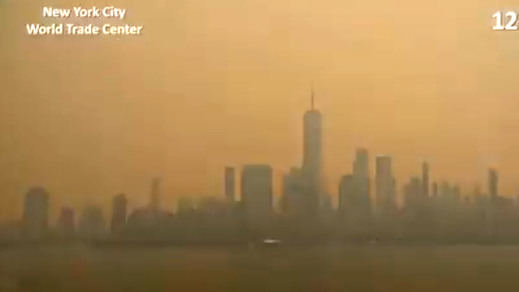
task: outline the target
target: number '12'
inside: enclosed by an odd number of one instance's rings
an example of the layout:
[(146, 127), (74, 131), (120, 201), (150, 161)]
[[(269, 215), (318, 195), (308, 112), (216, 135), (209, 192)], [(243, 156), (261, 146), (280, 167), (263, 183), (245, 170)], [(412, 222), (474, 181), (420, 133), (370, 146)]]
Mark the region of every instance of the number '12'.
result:
[(518, 29), (517, 22), (517, 13), (512, 11), (509, 11), (503, 14), (503, 13), (498, 11), (491, 16), (496, 20), (494, 27), (493, 25), (493, 30), (516, 30)]

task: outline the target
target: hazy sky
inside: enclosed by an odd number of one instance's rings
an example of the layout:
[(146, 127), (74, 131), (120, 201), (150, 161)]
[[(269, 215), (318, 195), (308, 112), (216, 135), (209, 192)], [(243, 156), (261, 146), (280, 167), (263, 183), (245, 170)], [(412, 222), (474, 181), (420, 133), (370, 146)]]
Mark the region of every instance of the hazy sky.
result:
[[(302, 115), (309, 106), (310, 83), (315, 85), (317, 107), (323, 112), (325, 164), (329, 190), (335, 195), (340, 175), (350, 172), (355, 148), (361, 146), (370, 149), (372, 173), (374, 154), (392, 154), (399, 187), (409, 175), (419, 174), (420, 163), (424, 158), (430, 161), (433, 180), (447, 179), (460, 183), (464, 192), (469, 192), (477, 181), (485, 191), (487, 166), (499, 168), (501, 194), (512, 195), (519, 194), (519, 32), (496, 32), (491, 30), (493, 13), (498, 10), (519, 7), (514, 1), (453, 0), (449, 1), (281, 0), (240, 0), (68, 1), (0, 0), (0, 218), (19, 217), (23, 194), (33, 185), (42, 185), (51, 192), (54, 212), (64, 204), (79, 207), (87, 203), (98, 203), (108, 207), (112, 196), (121, 191), (128, 193), (132, 208), (147, 202), (151, 177), (161, 175), (164, 181), (166, 207), (172, 209), (175, 199), (183, 195), (222, 194), (223, 166), (250, 163), (270, 163), (274, 168), (277, 195), (283, 173), (301, 162)], [(44, 4), (68, 8), (81, 2), (82, 6), (111, 4), (128, 9), (126, 23), (144, 24), (144, 35), (137, 37), (26, 37), (25, 22), (43, 22), (40, 9)]]

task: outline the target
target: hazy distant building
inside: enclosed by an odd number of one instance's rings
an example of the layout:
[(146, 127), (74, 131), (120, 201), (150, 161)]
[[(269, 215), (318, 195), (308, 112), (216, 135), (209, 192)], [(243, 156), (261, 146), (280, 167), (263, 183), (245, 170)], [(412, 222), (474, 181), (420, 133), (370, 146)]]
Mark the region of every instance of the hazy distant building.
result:
[(159, 178), (153, 178), (151, 186), (150, 201), (148, 206), (135, 209), (127, 218), (127, 226), (131, 231), (133, 233), (137, 232), (138, 233), (142, 232), (149, 231), (153, 228), (167, 221), (171, 217), (171, 213), (161, 209), (160, 202), (161, 190), (160, 192), (161, 185), (160, 187), (161, 182)]
[(166, 222), (171, 218), (172, 214), (169, 212), (162, 210), (155, 210), (148, 207), (144, 207), (135, 209), (128, 217), (126, 226), (134, 232), (137, 231), (137, 232), (148, 231), (152, 228), (156, 227)]
[(353, 167), (353, 176), (355, 183), (355, 187), (356, 199), (358, 204), (357, 207), (362, 216), (370, 216), (371, 209), (370, 190), (369, 165), (368, 152), (365, 148), (359, 148), (356, 152), (356, 156)]
[(423, 162), (422, 165), (422, 181), (421, 179), (422, 185), (422, 195), (428, 197), (429, 195), (429, 166), (427, 162)]
[(227, 201), (231, 203), (235, 201), (235, 169), (232, 167), (226, 167), (225, 170), (224, 186), (225, 190), (225, 196)]
[(353, 164), (353, 175), (347, 175), (342, 177), (339, 187), (339, 212), (344, 213), (355, 213), (359, 216), (369, 217), (371, 208), (370, 197), (370, 187), (368, 161), (368, 153), (366, 149), (362, 148), (356, 150), (355, 160)]
[(47, 232), (48, 226), (49, 202), (49, 195), (47, 191), (40, 187), (35, 187), (28, 191), (25, 197), (23, 216), (23, 234), (25, 238), (32, 239), (40, 239)]
[(292, 167), (290, 172), (283, 177), (283, 194), (281, 207), (284, 214), (291, 216), (301, 217), (305, 214), (306, 210), (305, 211), (304, 184), (304, 180), (301, 169), (296, 167)]
[(444, 207), (453, 208), (457, 206), (460, 202), (460, 196), (461, 194), (459, 186), (455, 185), (452, 185), (445, 181), (440, 184), (439, 189), (439, 197), (440, 201), (444, 204)]
[(353, 165), (353, 175), (356, 177), (361, 178), (365, 178), (363, 179), (369, 178), (369, 162), (368, 153), (367, 149), (363, 148), (360, 148), (356, 150), (356, 156)]
[(63, 238), (70, 238), (74, 236), (75, 232), (75, 214), (74, 209), (66, 207), (62, 207), (60, 213), (58, 220), (58, 230), (60, 234)]
[(82, 213), (79, 221), (78, 230), (79, 235), (84, 239), (90, 240), (94, 239), (98, 239), (102, 237), (106, 234), (106, 225), (102, 210), (100, 207), (91, 205), (85, 208)]
[(488, 180), (489, 196), (493, 199), (497, 198), (498, 194), (498, 174), (496, 170), (491, 168), (488, 172)]
[(320, 112), (314, 108), (314, 94), (312, 89), (311, 100), (311, 109), (304, 114), (303, 145), (303, 164), (302, 169), (305, 182), (305, 190), (304, 194), (307, 212), (309, 216), (316, 215), (319, 207), (321, 189), (322, 153), (322, 117)]
[(415, 209), (419, 207), (419, 206), (423, 201), (423, 185), (419, 177), (411, 177), (409, 183), (405, 185), (403, 190), (404, 198), (404, 206), (408, 209)]
[(320, 224), (321, 222), (323, 228), (326, 228), (332, 225), (332, 220), (336, 217), (335, 215), (335, 211), (333, 205), (332, 196), (328, 193), (325, 192), (320, 195)]
[(343, 225), (339, 232), (344, 235), (355, 238), (364, 238), (369, 234), (371, 226), (371, 210), (370, 189), (368, 161), (368, 153), (366, 149), (361, 148), (356, 150), (356, 156), (353, 165), (353, 174), (343, 176), (339, 185), (339, 204), (338, 209), (339, 217)]
[(344, 175), (341, 179), (339, 185), (338, 208), (339, 214), (349, 214), (353, 209), (356, 202), (355, 197), (355, 181), (353, 175)]
[(453, 193), (455, 197), (456, 197), (458, 201), (461, 199), (461, 190), (459, 185), (457, 184), (453, 186)]
[(252, 226), (262, 226), (267, 225), (271, 217), (273, 205), (272, 182), (272, 168), (268, 165), (245, 165), (243, 168), (241, 178), (241, 190), (243, 207), (248, 223)]
[(376, 173), (375, 182), (376, 192), (375, 196), (377, 212), (382, 213), (392, 213), (396, 210), (395, 185), (395, 179), (393, 176), (392, 169), (391, 156), (377, 156), (376, 161)]
[[(433, 236), (431, 232), (435, 227), (435, 212), (433, 203), (435, 199), (429, 197), (424, 194), (425, 190), (424, 184), (422, 180), (418, 175), (410, 178), (409, 182), (403, 187), (404, 205), (401, 223), (403, 223), (403, 232), (406, 237), (417, 239), (424, 239)], [(422, 164), (422, 178), (424, 178), (424, 172), (427, 173), (427, 169)], [(428, 179), (426, 173), (425, 175), (426, 179)]]
[(438, 195), (438, 184), (439, 183), (435, 182), (432, 185), (432, 195), (433, 197), (437, 197)]
[(182, 215), (190, 214), (194, 212), (195, 210), (195, 206), (193, 200), (189, 197), (181, 197), (178, 199), (177, 208), (177, 214)]
[(215, 197), (208, 196), (204, 196), (199, 199), (197, 205), (196, 210), (198, 213), (213, 219), (211, 221), (221, 220), (224, 217), (226, 217), (228, 206), (225, 201), (219, 198)]
[(124, 194), (120, 194), (113, 197), (112, 208), (112, 217), (111, 224), (110, 228), (112, 233), (117, 233), (121, 232), (124, 228), (126, 224), (127, 216), (127, 199)]

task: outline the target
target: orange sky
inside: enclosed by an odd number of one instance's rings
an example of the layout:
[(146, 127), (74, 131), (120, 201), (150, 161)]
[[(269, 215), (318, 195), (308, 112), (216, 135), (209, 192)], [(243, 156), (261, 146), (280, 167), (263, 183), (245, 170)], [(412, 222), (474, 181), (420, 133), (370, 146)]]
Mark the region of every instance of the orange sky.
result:
[(372, 158), (379, 153), (392, 155), (400, 189), (404, 179), (418, 173), (422, 159), (430, 161), (433, 180), (447, 179), (460, 183), (465, 193), (478, 181), (485, 190), (487, 166), (499, 168), (501, 194), (514, 195), (519, 192), (519, 181), (516, 176), (519, 163), (519, 32), (496, 32), (491, 30), (493, 13), (498, 9), (519, 8), (513, 1), (405, 1), (325, 0), (231, 0), (81, 1), (82, 6), (111, 4), (128, 9), (126, 23), (144, 24), (144, 35), (137, 37), (30, 37), (25, 34), (25, 23), (49, 21), (40, 19), (42, 4), (69, 7), (80, 3), (71, 1), (0, 0), (0, 218), (19, 217), (23, 194), (31, 185), (43, 185), (51, 192), (54, 211), (64, 204), (79, 207), (87, 203), (99, 203), (107, 207), (113, 195), (121, 191), (127, 192), (133, 207), (146, 203), (151, 177), (161, 174), (165, 185), (164, 204), (171, 209), (179, 195), (222, 194), (223, 166), (250, 163), (270, 163), (274, 168), (277, 191), (280, 185), (280, 176), (292, 166), (301, 164), (302, 115), (308, 107), (310, 84), (315, 84), (318, 107), (324, 115), (325, 170), (330, 191), (334, 194), (340, 175), (350, 172), (354, 149), (359, 146), (368, 147)]

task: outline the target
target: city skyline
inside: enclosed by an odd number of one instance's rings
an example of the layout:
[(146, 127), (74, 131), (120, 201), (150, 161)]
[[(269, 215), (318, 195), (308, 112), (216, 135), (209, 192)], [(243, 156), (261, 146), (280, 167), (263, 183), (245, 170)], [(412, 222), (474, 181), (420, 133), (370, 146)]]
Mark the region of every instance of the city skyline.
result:
[[(276, 213), (285, 213), (294, 216), (313, 218), (321, 212), (323, 200), (329, 199), (330, 189), (321, 183), (326, 180), (322, 171), (322, 139), (323, 129), (321, 112), (315, 107), (315, 94), (313, 84), (310, 94), (310, 108), (304, 113), (302, 121), (303, 137), (301, 163), (292, 167), (284, 172), (282, 191), (276, 196), (273, 190), (273, 170), (271, 164), (254, 164), (248, 163), (241, 166), (225, 166), (223, 173), (223, 189), (220, 195), (206, 194), (199, 199), (222, 197), (227, 204), (242, 202), (244, 209), (263, 206), (253, 218), (267, 218)], [(406, 208), (409, 203), (409, 197), (420, 196), (433, 198), (439, 194), (438, 186), (454, 187), (457, 196), (464, 194), (470, 197), (485, 195), (494, 200), (501, 196), (499, 189), (498, 171), (494, 168), (488, 168), (487, 185), (488, 192), (482, 192), (479, 183), (472, 189), (462, 193), (458, 183), (446, 180), (430, 181), (430, 164), (426, 161), (421, 162), (421, 173), (399, 183), (394, 176), (393, 158), (389, 155), (375, 155), (373, 177), (371, 176), (369, 149), (361, 147), (355, 149), (355, 157), (352, 162), (350, 174), (343, 174), (337, 188), (337, 201), (336, 208), (339, 215), (343, 212), (363, 213), (379, 216), (395, 215), (398, 209)], [(134, 212), (178, 212), (178, 201), (188, 196), (179, 196), (174, 207), (160, 204), (164, 195), (162, 191), (161, 177), (154, 177), (152, 181), (149, 202), (142, 207), (133, 207)], [(127, 214), (133, 208), (127, 208), (128, 201), (125, 193), (121, 193), (113, 198), (111, 230), (122, 228), (113, 225), (125, 225)], [(22, 221), (26, 221), (27, 212), (31, 213), (30, 196), (36, 193), (45, 193), (45, 226), (49, 222), (49, 195), (46, 189), (40, 186), (32, 186), (27, 193)], [(63, 205), (56, 224), (60, 226), (65, 221), (74, 220), (74, 209)], [(103, 213), (100, 203), (92, 203), (83, 207), (86, 211), (90, 208), (101, 208), (99, 212)], [(238, 183), (236, 173), (241, 173)], [(431, 197), (429, 189), (433, 190)], [(125, 207), (115, 207), (122, 204)], [(37, 208), (35, 212), (42, 212)], [(37, 201), (36, 205), (42, 205)], [(263, 185), (267, 181), (267, 185)]]
[[(317, 184), (312, 192), (318, 197), (310, 205), (318, 206), (315, 202), (319, 201), (321, 196), (331, 194), (335, 207), (340, 208), (340, 190), (343, 179), (348, 170), (344, 170), (339, 182), (335, 185), (321, 183), (328, 180), (323, 172), (322, 157), (324, 151), (322, 137), (324, 132), (321, 112), (316, 108), (314, 85), (311, 86), (309, 108), (305, 111), (302, 121), (302, 147), (300, 163), (295, 163), (286, 169), (273, 169), (272, 165), (276, 163), (268, 162), (262, 164), (271, 168), (271, 178), (273, 182), (285, 177), (298, 168), (305, 183), (313, 182)], [(372, 205), (376, 206), (380, 205), (379, 197), (389, 196), (390, 200), (400, 209), (405, 200), (405, 189), (408, 178), (421, 177), (420, 183), (432, 187), (432, 184), (449, 183), (459, 188), (461, 183), (447, 179), (431, 180), (429, 169), (430, 165), (428, 161), (421, 160), (414, 173), (408, 177), (400, 180), (396, 179), (393, 173), (395, 169), (393, 156), (384, 154), (375, 154), (373, 159), (368, 159), (369, 149), (362, 147), (355, 147), (355, 156), (351, 162), (350, 172), (354, 176), (364, 176), (368, 181), (367, 192)], [(245, 163), (241, 165), (226, 165), (223, 174), (222, 187), (217, 191), (196, 196), (194, 198), (203, 199), (209, 197), (220, 197), (235, 200), (243, 200), (240, 182), (241, 176), (241, 169), (252, 163)], [(159, 205), (159, 201), (163, 199), (168, 202), (166, 210), (175, 211), (178, 206), (178, 199), (193, 195), (187, 194), (169, 194), (165, 192), (160, 199), (154, 195), (163, 176), (152, 178), (152, 198), (150, 203), (153, 207)], [(278, 186), (272, 190), (272, 207), (277, 210), (282, 209), (283, 194), (286, 182), (278, 182)], [(389, 182), (382, 182), (383, 185), (394, 185), (381, 187), (379, 189), (390, 188), (388, 195), (379, 195), (378, 184), (379, 170), (387, 172)], [(470, 196), (484, 188), (486, 181), (477, 181), (468, 188), (464, 188), (460, 194)], [(100, 202), (92, 201), (82, 206), (100, 205), (105, 212), (110, 209)], [(501, 195), (497, 182), (492, 187), (492, 195)], [(488, 172), (497, 177), (496, 169), (490, 166)], [(232, 176), (231, 182), (234, 187), (227, 186), (228, 176)], [(52, 218), (61, 215), (53, 211)], [(509, 197), (515, 198), (515, 194), (508, 194)], [(131, 194), (128, 190), (119, 190)], [(426, 188), (427, 196), (430, 188)], [(67, 205), (62, 208), (67, 208), (71, 205)], [(276, 179), (276, 171), (279, 177)], [(5, 218), (11, 220), (16, 218)], [(137, 208), (138, 204), (132, 207)]]
[[(10, 28), (39, 21), (41, 4), (8, 1), (2, 19), (7, 24), (0, 27), (3, 92), (0, 98), (0, 218), (13, 218), (21, 213), (20, 195), (32, 184), (46, 185), (56, 201), (79, 207), (93, 202), (108, 203), (113, 193), (127, 189), (130, 202), (145, 203), (149, 179), (160, 174), (164, 178), (165, 204), (173, 205), (177, 195), (221, 194), (220, 172), (224, 166), (250, 163), (273, 163), (275, 194), (280, 194), (283, 172), (299, 162), (302, 152), (301, 113), (307, 110), (310, 83), (314, 81), (317, 98), (316, 105), (325, 115), (323, 164), (328, 186), (335, 186), (349, 169), (357, 147), (367, 148), (373, 154), (390, 154), (395, 162), (395, 176), (399, 182), (418, 174), (417, 167), (424, 159), (430, 163), (433, 180), (449, 179), (460, 183), (462, 190), (470, 190), (475, 182), (484, 183), (488, 166), (499, 168), (502, 193), (511, 196), (518, 193), (516, 174), (519, 163), (518, 108), (515, 77), (519, 68), (515, 54), (519, 44), (514, 34), (491, 31), (491, 16), (497, 3), (472, 3), (466, 0), (443, 3), (419, 3), (407, 0), (397, 7), (383, 1), (300, 1), (295, 6), (291, 1), (199, 2), (195, 4), (188, 1), (161, 2), (159, 7), (149, 7), (146, 3), (123, 0), (118, 4), (130, 10), (129, 21), (146, 23), (146, 34), (134, 39), (55, 39), (32, 38)], [(60, 1), (54, 0), (45, 4), (60, 7)], [(157, 18), (157, 9), (169, 12)], [(460, 18), (458, 11), (465, 11), (466, 17)], [(336, 196), (335, 187), (329, 189)]]
[[(482, 1), (464, 0), (441, 1), (329, 0), (157, 0), (153, 1), (119, 0), (115, 3), (88, 0), (78, 3), (62, 0), (30, 1), (0, 0), (0, 291), (385, 291), (513, 291), (515, 273), (519, 268), (519, 97), (517, 93), (519, 70), (519, 31), (512, 31), (519, 8), (509, 0)], [(136, 35), (79, 35), (53, 33), (61, 26), (78, 28), (144, 28)], [(54, 31), (47, 35), (30, 35), (31, 24), (40, 24)], [(118, 18), (94, 15), (103, 7), (121, 12)], [(91, 15), (76, 17), (79, 10)]]
[[(303, 153), (300, 163), (290, 168), (283, 178), (283, 189), (280, 199), (275, 199), (273, 192), (273, 170), (270, 164), (245, 164), (239, 167), (240, 185), (236, 180), (236, 169), (230, 165), (222, 169), (223, 197), (207, 196), (195, 201), (188, 197), (178, 197), (176, 210), (162, 203), (164, 197), (162, 179), (157, 177), (152, 178), (148, 202), (138, 207), (129, 207), (127, 195), (122, 192), (114, 196), (111, 204), (112, 212), (107, 214), (99, 203), (82, 206), (78, 220), (74, 208), (64, 205), (55, 225), (49, 215), (51, 196), (44, 187), (31, 187), (24, 197), (23, 215), (20, 220), (4, 225), (0, 230), (3, 240), (21, 243), (63, 242), (72, 243), (79, 241), (96, 244), (197, 244), (251, 242), (264, 240), (266, 244), (279, 244), (281, 240), (295, 243), (316, 242), (435, 242), (440, 243), (473, 242), (515, 242), (519, 240), (519, 232), (516, 227), (519, 222), (519, 197), (505, 198), (499, 192), (499, 174), (495, 168), (488, 168), (486, 192), (477, 187), (464, 198), (459, 185), (448, 181), (430, 181), (430, 164), (426, 161), (421, 162), (420, 175), (411, 176), (399, 186), (394, 175), (394, 161), (390, 155), (375, 155), (375, 176), (371, 178), (369, 168), (370, 154), (367, 148), (357, 148), (350, 172), (343, 175), (338, 186), (338, 203), (335, 209), (328, 189), (323, 185), (322, 156), (323, 116), (316, 106), (313, 87), (310, 96), (310, 108), (302, 115)], [(234, 195), (239, 188), (239, 196)]]

